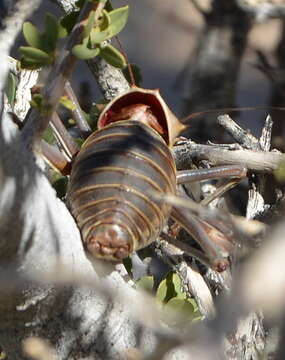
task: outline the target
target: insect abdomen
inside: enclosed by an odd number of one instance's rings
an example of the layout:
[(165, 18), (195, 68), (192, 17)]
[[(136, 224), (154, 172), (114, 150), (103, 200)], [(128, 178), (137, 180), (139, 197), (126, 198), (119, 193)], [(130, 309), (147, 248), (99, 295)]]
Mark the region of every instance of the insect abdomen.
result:
[(176, 193), (176, 172), (173, 158), (169, 149), (161, 137), (149, 127), (136, 121), (118, 121), (96, 132), (87, 139), (75, 160), (70, 177), (70, 183), (67, 196), (69, 205), (81, 231), (84, 244), (93, 255), (110, 260), (119, 260), (129, 255), (132, 251), (140, 249), (155, 240), (161, 231), (170, 212), (170, 205), (158, 203), (151, 196), (151, 192), (156, 191), (164, 193)]

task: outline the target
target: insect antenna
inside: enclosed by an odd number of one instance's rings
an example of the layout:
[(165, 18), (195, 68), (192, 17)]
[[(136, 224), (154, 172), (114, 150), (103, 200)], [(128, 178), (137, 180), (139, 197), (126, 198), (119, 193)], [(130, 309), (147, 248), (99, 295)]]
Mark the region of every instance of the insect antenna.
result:
[(131, 87), (135, 87), (136, 85), (136, 83), (134, 73), (128, 57), (126, 52), (121, 42), (118, 37), (117, 35), (116, 37), (115, 37), (121, 52), (123, 55), (126, 61), (129, 75), (130, 77), (131, 83)]
[(211, 109), (192, 113), (185, 117), (180, 120), (184, 125), (188, 125), (185, 122), (204, 115), (211, 114), (219, 114), (221, 115), (227, 112), (249, 111), (264, 110), (274, 110), (285, 111), (285, 107), (269, 106), (255, 106), (253, 107), (231, 107), (219, 109)]

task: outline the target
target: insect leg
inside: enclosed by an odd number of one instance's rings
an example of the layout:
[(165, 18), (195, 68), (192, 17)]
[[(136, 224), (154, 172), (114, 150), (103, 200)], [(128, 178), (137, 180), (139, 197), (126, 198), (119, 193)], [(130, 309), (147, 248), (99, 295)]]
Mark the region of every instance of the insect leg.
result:
[(227, 178), (242, 178), (246, 176), (247, 171), (246, 167), (239, 165), (227, 165), (223, 166), (219, 166), (207, 169), (187, 170), (177, 171), (177, 184), (182, 184), (199, 181), (212, 179)]
[(238, 165), (227, 165), (225, 166), (221, 166), (215, 167), (208, 169), (186, 170), (182, 171), (178, 171), (177, 176), (177, 183), (182, 184), (199, 181), (206, 180), (214, 179), (227, 178), (225, 182), (215, 190), (213, 194), (204, 199), (199, 203), (202, 205), (207, 205), (214, 200), (219, 197), (239, 183), (241, 179), (245, 177), (247, 173), (246, 167)]
[(212, 268), (217, 271), (224, 271), (229, 265), (228, 257), (230, 252), (234, 247), (224, 234), (211, 225), (200, 219), (184, 209), (183, 210), (177, 206), (173, 206), (171, 214), (172, 219), (177, 222), (197, 241), (205, 253), (210, 263)]

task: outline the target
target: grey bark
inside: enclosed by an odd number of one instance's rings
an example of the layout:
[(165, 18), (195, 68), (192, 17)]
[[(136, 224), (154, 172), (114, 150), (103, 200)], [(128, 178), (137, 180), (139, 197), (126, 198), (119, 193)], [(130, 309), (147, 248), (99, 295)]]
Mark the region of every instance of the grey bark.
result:
[[(122, 267), (91, 261), (85, 254), (76, 224), (65, 206), (56, 196), (44, 174), (44, 166), (32, 151), (31, 138), (20, 133), (4, 110), (1, 102), (0, 141), (0, 187), (1, 191), (0, 204), (0, 289), (0, 343), (11, 359), (23, 359), (22, 341), (31, 336), (37, 336), (49, 340), (59, 359), (126, 359), (132, 349), (140, 351), (146, 359), (224, 359), (224, 345), (222, 341), (226, 332), (233, 328), (233, 324), (241, 316), (245, 316), (253, 308), (262, 304), (268, 312), (268, 305), (264, 303), (264, 295), (259, 291), (255, 297), (248, 298), (247, 294), (252, 294), (252, 287), (261, 283), (264, 275), (263, 268), (255, 269), (253, 283), (247, 282), (247, 273), (243, 274), (235, 293), (242, 294), (240, 303), (232, 310), (233, 299), (225, 300), (224, 314), (220, 312), (209, 328), (202, 324), (197, 328), (171, 330), (162, 324), (161, 319), (153, 301), (133, 289), (131, 283)], [(3, 60), (0, 69), (0, 99), (3, 99), (3, 90), (8, 68), (7, 55), (23, 21), (36, 4), (30, 0), (20, 0), (17, 5), (23, 5), (27, 11), (16, 11), (7, 29), (0, 34), (0, 53)], [(277, 296), (275, 284), (267, 282), (270, 287), (269, 301), (277, 301), (277, 306), (282, 307), (281, 296), (283, 292)], [(267, 260), (262, 252), (257, 260), (265, 261), (265, 267), (270, 273), (270, 268)], [(266, 251), (273, 257), (280, 255), (276, 249), (277, 239), (275, 247)], [(274, 265), (283, 267), (279, 257)], [(284, 288), (284, 280), (282, 276), (279, 281)], [(186, 274), (185, 282), (189, 281), (189, 274)], [(255, 265), (252, 261), (248, 267)], [(177, 349), (180, 344), (185, 345)]]
[[(238, 7), (234, 0), (213, 0), (211, 12), (203, 13), (205, 24), (197, 43), (197, 48), (189, 66), (191, 73), (189, 90), (185, 97), (184, 106), (183, 110), (186, 115), (198, 111), (212, 109), (218, 109), (234, 105), (234, 101), (236, 89), (236, 82), (238, 77), (242, 56), (246, 45), (247, 35), (251, 26), (251, 21), (247, 13)], [(191, 138), (194, 140), (205, 141), (209, 139), (217, 139), (221, 140), (221, 134), (210, 117), (206, 119), (199, 119), (197, 122), (191, 121)]]

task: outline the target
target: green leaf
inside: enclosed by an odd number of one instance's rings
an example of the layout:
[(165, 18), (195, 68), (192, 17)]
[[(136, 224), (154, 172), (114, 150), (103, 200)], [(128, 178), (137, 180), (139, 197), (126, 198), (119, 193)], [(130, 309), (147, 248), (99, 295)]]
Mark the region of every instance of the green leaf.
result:
[(25, 22), (23, 25), (23, 34), (26, 41), (30, 46), (36, 48), (40, 48), (42, 43), (42, 36), (41, 34), (35, 26), (30, 22)]
[(108, 28), (111, 22), (111, 20), (108, 12), (104, 9), (102, 12), (102, 15), (100, 19), (98, 20), (100, 21), (99, 26), (101, 30), (104, 30)]
[(80, 12), (78, 11), (74, 11), (62, 18), (61, 22), (60, 20), (59, 37), (62, 38), (63, 38), (70, 34), (73, 28), (76, 23), (78, 16)]
[(124, 6), (126, 7), (119, 8), (108, 13), (103, 11), (103, 15), (108, 18), (104, 19), (102, 26), (97, 27), (92, 29), (91, 34), (90, 32), (91, 38), (91, 44), (99, 44), (104, 41), (107, 40), (116, 35), (123, 29), (126, 24), (128, 18), (129, 10), (129, 6)]
[(5, 90), (5, 92), (9, 103), (12, 107), (14, 104), (16, 92), (16, 88), (17, 80), (15, 75), (11, 72), (9, 72), (6, 83)]
[(126, 25), (129, 13), (129, 6), (123, 6), (125, 7), (118, 8), (108, 13), (111, 21), (111, 23), (110, 25), (113, 36), (119, 33), (125, 26)]
[(62, 96), (60, 99), (61, 106), (62, 104), (63, 106), (71, 111), (75, 110), (76, 109), (76, 105), (66, 96)]
[(97, 45), (108, 39), (112, 37), (111, 31), (108, 27), (106, 30), (101, 31), (99, 27), (98, 27), (91, 29), (90, 37), (90, 41), (92, 45)]
[(21, 46), (19, 49), (22, 54), (26, 58), (32, 60), (34, 60), (44, 65), (52, 63), (53, 59), (53, 57), (45, 52), (39, 49), (32, 47), (27, 47)]
[(83, 60), (87, 60), (95, 57), (96, 56), (100, 53), (100, 50), (98, 48), (92, 49), (88, 48), (85, 44), (77, 44), (79, 45), (75, 45), (72, 49), (72, 54), (78, 58)]
[(182, 299), (186, 299), (186, 294), (184, 294), (181, 290), (181, 281), (179, 277), (176, 273), (172, 272), (169, 272), (166, 277), (159, 285), (156, 293), (156, 297), (163, 303), (167, 303), (171, 298), (178, 297)]
[(109, 44), (104, 47), (101, 48), (100, 55), (110, 64), (115, 67), (122, 68), (126, 67), (127, 64), (124, 56), (115, 48), (111, 45)]
[(153, 292), (154, 282), (153, 276), (145, 276), (138, 280), (137, 284), (140, 288), (149, 293), (151, 293)]
[(57, 44), (57, 43), (59, 36), (59, 24), (57, 20), (52, 14), (48, 13), (47, 13), (45, 17), (45, 28), (44, 41), (44, 48), (47, 52), (51, 52), (55, 51)]

